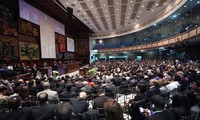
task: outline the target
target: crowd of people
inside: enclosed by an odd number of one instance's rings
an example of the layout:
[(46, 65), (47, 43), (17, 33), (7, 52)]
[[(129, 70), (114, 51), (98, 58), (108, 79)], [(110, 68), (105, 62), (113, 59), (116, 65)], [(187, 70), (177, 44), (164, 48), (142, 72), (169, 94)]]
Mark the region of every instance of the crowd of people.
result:
[[(98, 120), (99, 118), (103, 118), (107, 120), (124, 120), (124, 114), (130, 115), (132, 120), (143, 120), (147, 119), (152, 120), (179, 120), (183, 117), (186, 117), (194, 114), (197, 119), (200, 109), (200, 65), (196, 62), (175, 62), (168, 60), (159, 61), (153, 60), (143, 60), (139, 61), (97, 61), (89, 65), (90, 68), (98, 67), (98, 72), (94, 75), (87, 74), (85, 77), (78, 74), (72, 76), (66, 75), (49, 77), (45, 76), (41, 78), (37, 77), (26, 81), (18, 78), (12, 80), (0, 79), (0, 120), (26, 120), (30, 119), (35, 120), (51, 120), (49, 119), (58, 120)], [(124, 95), (128, 93), (137, 95), (134, 98), (125, 100), (123, 107), (118, 101), (118, 95)]]

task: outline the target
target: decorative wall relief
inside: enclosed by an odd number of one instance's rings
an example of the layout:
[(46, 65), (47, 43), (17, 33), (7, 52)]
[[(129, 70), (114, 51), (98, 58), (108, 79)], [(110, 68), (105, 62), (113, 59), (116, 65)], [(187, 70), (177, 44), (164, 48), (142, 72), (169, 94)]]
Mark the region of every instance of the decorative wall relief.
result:
[(19, 60), (18, 44), (18, 40), (15, 38), (7, 36), (4, 36), (0, 35), (0, 60)]
[(23, 42), (19, 42), (19, 48), (20, 56), (20, 60), (39, 60), (39, 46), (36, 44), (29, 43)]
[(39, 26), (35, 24), (30, 22), (23, 19), (19, 19), (19, 32), (23, 34), (28, 35), (39, 38), (40, 33), (39, 35), (40, 32), (39, 29)]

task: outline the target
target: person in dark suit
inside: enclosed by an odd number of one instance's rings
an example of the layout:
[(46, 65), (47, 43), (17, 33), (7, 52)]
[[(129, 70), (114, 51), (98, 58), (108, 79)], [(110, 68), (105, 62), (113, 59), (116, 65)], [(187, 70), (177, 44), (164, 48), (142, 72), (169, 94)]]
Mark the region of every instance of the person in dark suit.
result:
[(0, 120), (26, 120), (30, 119), (31, 108), (26, 108), (28, 107), (21, 108), (21, 98), (19, 96), (15, 96), (11, 98), (8, 100), (8, 102), (9, 108), (13, 111), (5, 114), (1, 114), (0, 116)]
[(175, 120), (175, 117), (173, 113), (171, 112), (173, 111), (165, 110), (164, 111), (165, 102), (163, 97), (159, 95), (155, 95), (153, 96), (152, 96), (150, 100), (152, 109), (152, 113), (149, 117), (148, 115), (147, 118), (149, 120)]
[(85, 100), (87, 96), (86, 92), (80, 92), (79, 97), (77, 98), (73, 98), (69, 99), (69, 103), (71, 104), (73, 109), (73, 113), (76, 115), (78, 115), (78, 113), (82, 114), (82, 113), (87, 111), (89, 106), (89, 105), (86, 100)]
[(190, 108), (191, 108), (188, 97), (184, 95), (180, 94), (175, 94), (172, 98), (172, 106), (171, 111), (174, 113), (176, 120), (180, 120), (182, 116), (183, 117), (190, 116), (191, 114)]
[(31, 116), (32, 120), (51, 120), (49, 119), (53, 120), (54, 118), (54, 112), (56, 105), (54, 104), (49, 104), (48, 101), (48, 94), (46, 93), (40, 93), (38, 96), (38, 101), (40, 102), (40, 106), (39, 107), (35, 107), (31, 112)]
[(71, 98), (76, 97), (77, 93), (71, 90), (72, 86), (71, 84), (68, 84), (65, 86), (66, 90), (62, 92), (61, 91), (60, 97), (63, 98)]
[(109, 80), (106, 80), (105, 92), (106, 94), (109, 93), (117, 91), (117, 89), (115, 85)]
[(100, 89), (97, 90), (98, 94), (99, 98), (98, 96), (94, 101), (93, 109), (94, 107), (94, 109), (99, 108), (103, 108), (103, 106), (106, 100), (110, 98), (105, 95), (105, 91), (104, 90), (100, 88)]
[(157, 81), (158, 80), (152, 79), (148, 82), (151, 82), (149, 83), (150, 85), (150, 89), (146, 91), (146, 98), (150, 98), (154, 95), (160, 95), (161, 93), (160, 88), (159, 90), (159, 85)]

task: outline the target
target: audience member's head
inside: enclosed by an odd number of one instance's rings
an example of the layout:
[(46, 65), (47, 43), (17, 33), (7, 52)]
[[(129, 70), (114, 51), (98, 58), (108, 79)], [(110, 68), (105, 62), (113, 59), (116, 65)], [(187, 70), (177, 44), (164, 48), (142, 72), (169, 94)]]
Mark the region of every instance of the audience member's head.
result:
[(139, 82), (136, 87), (136, 90), (141, 93), (142, 93), (146, 92), (147, 88), (147, 84), (142, 82)]
[(45, 89), (50, 89), (50, 83), (49, 82), (46, 82), (42, 83), (42, 87), (45, 91)]
[(123, 110), (119, 103), (115, 100), (113, 99), (109, 99), (104, 103), (104, 107), (106, 115), (106, 120), (123, 120), (124, 119), (123, 116)]
[(196, 91), (200, 90), (200, 80), (197, 80), (193, 82), (191, 87), (193, 91)]
[(38, 96), (38, 101), (40, 102), (40, 106), (41, 105), (45, 104), (48, 100), (48, 94), (44, 92), (42, 94), (41, 92)]
[(4, 85), (0, 85), (0, 94), (4, 95), (6, 92), (7, 87)]
[(55, 109), (55, 115), (57, 120), (71, 120), (72, 114), (72, 107), (69, 103), (65, 102), (63, 103), (57, 104), (56, 108)]
[(81, 98), (86, 99), (87, 95), (87, 93), (85, 92), (80, 92), (79, 94), (79, 98)]
[(72, 85), (70, 84), (66, 84), (66, 86), (65, 86), (67, 91), (71, 91)]
[(101, 88), (100, 87), (97, 91), (98, 95), (100, 96), (105, 94), (105, 90)]
[(153, 111), (164, 110), (165, 104), (164, 98), (162, 96), (158, 95), (153, 95), (155, 96), (152, 96), (150, 100), (151, 106), (153, 110)]
[(23, 99), (27, 98), (29, 94), (29, 87), (24, 85), (20, 87), (19, 92), (19, 96)]
[(172, 98), (172, 108), (181, 107), (188, 110), (190, 109), (190, 105), (188, 97), (184, 95), (180, 94), (175, 94)]
[(8, 104), (10, 109), (14, 110), (18, 109), (21, 105), (21, 98), (18, 96), (13, 96), (15, 97), (11, 97), (8, 101)]

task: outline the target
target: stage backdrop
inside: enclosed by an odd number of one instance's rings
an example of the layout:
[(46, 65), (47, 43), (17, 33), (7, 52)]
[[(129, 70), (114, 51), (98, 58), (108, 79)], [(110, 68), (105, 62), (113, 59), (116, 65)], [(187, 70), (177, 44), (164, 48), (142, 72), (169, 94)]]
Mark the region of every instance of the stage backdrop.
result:
[(20, 60), (39, 60), (39, 46), (36, 44), (29, 43), (23, 42), (19, 42), (19, 48), (20, 56)]

